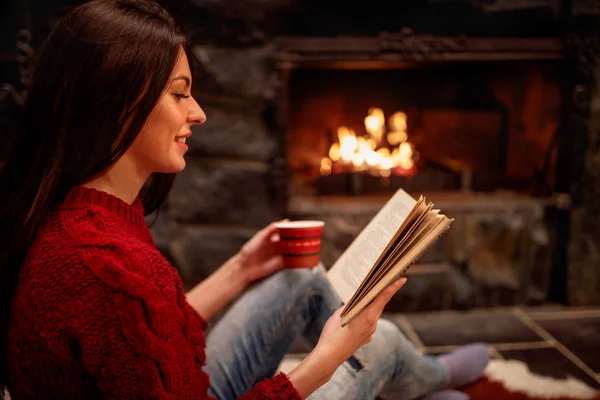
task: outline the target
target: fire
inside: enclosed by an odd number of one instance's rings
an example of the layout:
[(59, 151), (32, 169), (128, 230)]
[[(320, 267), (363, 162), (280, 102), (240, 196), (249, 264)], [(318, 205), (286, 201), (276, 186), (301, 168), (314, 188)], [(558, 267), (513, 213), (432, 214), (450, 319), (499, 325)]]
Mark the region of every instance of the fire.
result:
[(408, 140), (407, 127), (407, 115), (401, 111), (396, 112), (389, 117), (387, 125), (383, 111), (379, 108), (370, 108), (364, 120), (365, 134), (361, 136), (357, 135), (354, 131), (344, 126), (340, 126), (337, 130), (337, 137), (338, 141), (332, 144), (329, 150), (328, 156), (322, 159), (320, 169), (321, 175), (329, 175), (334, 171), (344, 170), (357, 171), (366, 171), (375, 175), (386, 177), (393, 173), (397, 175), (411, 175), (415, 173), (415, 160), (418, 155), (413, 146)]

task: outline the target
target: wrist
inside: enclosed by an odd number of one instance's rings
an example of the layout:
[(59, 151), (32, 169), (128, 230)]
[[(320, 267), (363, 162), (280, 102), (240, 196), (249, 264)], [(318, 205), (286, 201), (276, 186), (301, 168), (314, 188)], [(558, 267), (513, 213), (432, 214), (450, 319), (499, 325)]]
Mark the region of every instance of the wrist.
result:
[(314, 358), (320, 360), (323, 370), (331, 370), (331, 374), (348, 358), (341, 355), (339, 351), (336, 351), (325, 344), (317, 343), (313, 350), (310, 354), (314, 354)]
[(228, 275), (228, 281), (237, 291), (241, 291), (245, 290), (250, 283), (246, 275), (243, 263), (243, 256), (242, 258), (239, 253), (232, 257), (225, 263), (223, 267)]
[(332, 349), (326, 346), (317, 344), (313, 349), (307, 358), (309, 358), (310, 363), (314, 368), (317, 373), (325, 379), (325, 382), (328, 381), (345, 359), (340, 356), (339, 352), (336, 352)]
[(320, 353), (314, 349), (297, 367), (288, 374), (288, 377), (302, 398), (307, 398), (310, 394), (330, 380), (338, 366), (331, 362), (331, 360), (327, 359), (324, 353)]

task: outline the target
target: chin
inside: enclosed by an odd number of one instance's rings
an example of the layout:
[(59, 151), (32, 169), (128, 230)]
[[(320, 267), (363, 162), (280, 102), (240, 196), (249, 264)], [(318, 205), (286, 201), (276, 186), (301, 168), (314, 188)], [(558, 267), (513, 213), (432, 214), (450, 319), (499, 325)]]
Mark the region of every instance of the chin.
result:
[(161, 166), (161, 168), (157, 168), (156, 172), (163, 173), (176, 173), (182, 171), (186, 166), (186, 161), (185, 161), (182, 156), (179, 160), (174, 160), (171, 162), (167, 164)]
[(180, 162), (175, 166), (174, 167), (172, 172), (175, 173), (179, 172), (185, 169), (186, 165), (186, 161), (182, 158)]

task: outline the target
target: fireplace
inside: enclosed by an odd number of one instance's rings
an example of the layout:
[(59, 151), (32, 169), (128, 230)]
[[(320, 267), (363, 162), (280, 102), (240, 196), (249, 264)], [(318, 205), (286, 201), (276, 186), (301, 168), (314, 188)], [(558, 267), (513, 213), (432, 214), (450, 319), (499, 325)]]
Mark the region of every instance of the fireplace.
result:
[(556, 148), (554, 139), (559, 125), (562, 102), (561, 82), (565, 67), (561, 40), (553, 38), (477, 38), (416, 35), (406, 28), (397, 34), (383, 33), (373, 37), (286, 37), (277, 42), (282, 86), (280, 102), (281, 154), (277, 161), (279, 205), (282, 213), (293, 218), (321, 218), (327, 222), (323, 258), (327, 265), (334, 261), (395, 190), (402, 188), (416, 196), (423, 194), (457, 221), (450, 233), (425, 255), (413, 271), (420, 293), (403, 292), (402, 309), (410, 309), (410, 300), (435, 291), (431, 308), (508, 304), (543, 301), (549, 283), (551, 254), (555, 251), (553, 209), (569, 202), (554, 193)]
[(550, 194), (553, 180), (553, 138), (558, 127), (561, 102), (560, 80), (564, 73), (561, 41), (553, 39), (471, 39), (413, 35), (408, 29), (397, 35), (383, 34), (374, 38), (281, 38), (279, 58), (285, 83), (282, 99), (285, 163), (291, 175), (288, 190), (290, 194), (355, 195), (391, 192), (401, 187), (419, 191), (441, 191), (467, 189), (489, 191), (505, 188), (533, 194)]

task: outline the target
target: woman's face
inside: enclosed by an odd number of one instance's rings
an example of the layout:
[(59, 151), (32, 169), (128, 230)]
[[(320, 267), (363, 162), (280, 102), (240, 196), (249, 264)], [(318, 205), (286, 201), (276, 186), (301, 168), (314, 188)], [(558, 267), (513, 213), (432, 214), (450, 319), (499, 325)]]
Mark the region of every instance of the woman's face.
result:
[(139, 171), (150, 174), (155, 172), (164, 173), (172, 173), (182, 171), (186, 164), (183, 156), (188, 150), (185, 139), (191, 135), (191, 126), (195, 124), (203, 124), (206, 120), (206, 116), (201, 108), (191, 95), (191, 75), (188, 60), (185, 52), (181, 50), (180, 55), (167, 84), (164, 94), (159, 100), (144, 126), (128, 151), (133, 159)]

